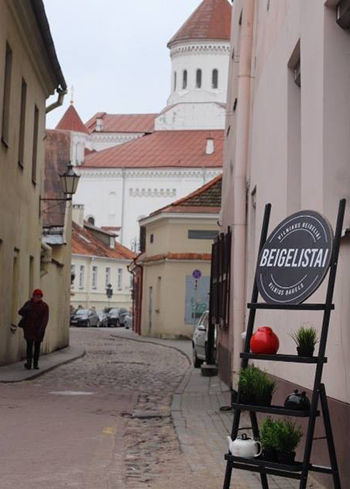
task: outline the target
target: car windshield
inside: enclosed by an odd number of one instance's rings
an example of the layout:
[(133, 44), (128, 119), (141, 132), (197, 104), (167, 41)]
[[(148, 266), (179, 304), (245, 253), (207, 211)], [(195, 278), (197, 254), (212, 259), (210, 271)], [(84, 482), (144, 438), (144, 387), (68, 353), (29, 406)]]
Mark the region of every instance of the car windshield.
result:
[(116, 314), (120, 311), (117, 309), (111, 309), (109, 312), (109, 314)]
[(88, 310), (82, 309), (78, 309), (80, 310), (76, 311), (76, 315), (88, 315), (90, 311)]

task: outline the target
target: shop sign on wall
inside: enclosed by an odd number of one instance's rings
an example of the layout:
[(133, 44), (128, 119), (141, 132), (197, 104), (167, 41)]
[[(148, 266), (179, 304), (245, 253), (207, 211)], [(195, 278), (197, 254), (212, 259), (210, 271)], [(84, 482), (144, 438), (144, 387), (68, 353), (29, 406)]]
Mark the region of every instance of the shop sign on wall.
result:
[(266, 302), (278, 304), (300, 304), (313, 294), (322, 282), (329, 268), (333, 247), (334, 236), (331, 226), (326, 218), (318, 213), (311, 211), (301, 211), (290, 216), (277, 226), (267, 240), (260, 254), (257, 271), (257, 284), (261, 295)]

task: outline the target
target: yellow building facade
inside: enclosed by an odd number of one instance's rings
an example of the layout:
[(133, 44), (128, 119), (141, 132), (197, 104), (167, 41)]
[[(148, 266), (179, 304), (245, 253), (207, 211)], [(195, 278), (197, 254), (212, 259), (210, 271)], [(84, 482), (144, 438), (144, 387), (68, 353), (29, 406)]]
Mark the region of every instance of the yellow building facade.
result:
[(24, 351), (23, 335), (11, 325), (17, 325), (19, 318), (16, 311), (30, 298), (33, 288), (42, 286), (40, 270), (42, 225), (40, 210), (40, 198), (42, 194), (46, 103), (47, 98), (57, 90), (63, 91), (67, 88), (55, 53), (42, 2), (21, 0), (14, 1), (4, 0), (0, 4), (0, 364), (7, 364), (20, 359)]

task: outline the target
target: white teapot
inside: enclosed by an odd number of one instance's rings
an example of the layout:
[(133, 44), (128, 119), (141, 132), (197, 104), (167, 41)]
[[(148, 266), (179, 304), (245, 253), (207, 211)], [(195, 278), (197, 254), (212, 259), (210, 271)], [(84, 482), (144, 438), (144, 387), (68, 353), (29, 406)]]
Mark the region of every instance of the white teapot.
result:
[(253, 458), (257, 457), (261, 454), (262, 450), (261, 443), (248, 437), (245, 433), (241, 437), (237, 437), (234, 441), (228, 436), (229, 445), (229, 449), (232, 455), (234, 456), (246, 458)]

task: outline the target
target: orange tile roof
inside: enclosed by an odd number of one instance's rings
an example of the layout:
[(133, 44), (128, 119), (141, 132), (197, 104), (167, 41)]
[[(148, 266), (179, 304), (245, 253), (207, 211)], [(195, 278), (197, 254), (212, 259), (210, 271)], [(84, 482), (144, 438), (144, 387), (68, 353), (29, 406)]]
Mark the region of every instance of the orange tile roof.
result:
[(204, 0), (190, 17), (172, 38), (168, 43), (168, 47), (177, 42), (192, 40), (202, 40), (206, 39), (215, 40), (230, 40), (231, 20), (232, 8), (227, 0)]
[[(183, 168), (222, 167), (223, 161), (223, 153), (224, 131), (220, 130), (211, 131), (207, 130), (201, 131), (159, 131), (154, 133), (111, 148), (88, 155), (80, 169), (87, 168), (153, 168), (176, 167)], [(206, 155), (207, 138), (212, 138), (214, 141), (214, 154)]]
[(203, 186), (186, 196), (150, 214), (151, 217), (162, 213), (219, 213), (221, 208), (222, 177), (222, 173)]
[(118, 243), (115, 244), (115, 248), (113, 249), (97, 238), (86, 228), (80, 227), (77, 223), (73, 222), (72, 227), (72, 254), (91, 256), (104, 257), (114, 259), (128, 259), (133, 260), (136, 255), (127, 248)]
[(160, 261), (167, 260), (198, 260), (211, 261), (211, 253), (168, 253), (155, 255), (143, 258), (143, 260), (140, 256), (136, 258), (138, 262), (141, 260), (145, 263)]
[(87, 128), (82, 121), (80, 117), (73, 104), (70, 104), (69, 108), (68, 108), (56, 127), (56, 129), (63, 130), (67, 130), (77, 132), (85, 133), (90, 134)]
[(101, 112), (96, 114), (85, 124), (88, 129), (89, 133), (95, 132), (97, 119), (103, 119), (103, 128), (101, 132), (126, 133), (152, 133), (154, 130), (154, 122), (158, 114), (109, 114)]

